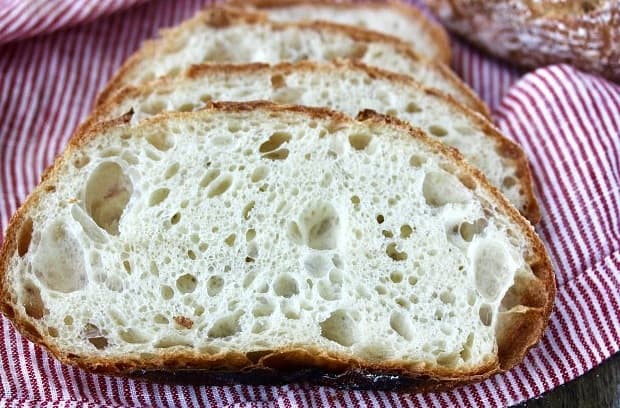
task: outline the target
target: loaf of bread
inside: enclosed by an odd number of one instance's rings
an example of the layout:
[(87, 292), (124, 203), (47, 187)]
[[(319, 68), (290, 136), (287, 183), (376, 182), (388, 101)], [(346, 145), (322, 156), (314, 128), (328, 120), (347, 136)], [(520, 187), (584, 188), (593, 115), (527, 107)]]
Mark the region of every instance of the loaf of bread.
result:
[(615, 81), (620, 81), (620, 2), (615, 0), (573, 1), (544, 0), (538, 1), (508, 0), (504, 1), (470, 0), (427, 0), (428, 4), (450, 29), (491, 53), (512, 63), (531, 68), (557, 63), (567, 63), (583, 70), (601, 75)]
[(126, 125), (127, 117), (99, 125), (75, 137), (11, 221), (0, 255), (0, 309), (26, 337), (44, 346), (60, 360), (98, 373), (130, 375), (174, 381), (238, 381), (271, 383), (286, 380), (308, 380), (320, 383), (403, 390), (438, 389), (482, 379), (517, 364), (542, 334), (553, 304), (554, 279), (549, 258), (532, 227), (485, 178), (450, 149), (397, 120), (366, 111), (356, 120), (320, 108), (284, 107), (258, 103), (214, 104), (204, 111), (156, 116), (136, 126)]
[(350, 62), (328, 63), (305, 62), (285, 63), (275, 66), (263, 64), (241, 65), (205, 65), (195, 66), (175, 77), (163, 78), (138, 87), (126, 87), (95, 111), (85, 126), (115, 118), (131, 111), (135, 122), (163, 111), (188, 111), (204, 108), (209, 101), (249, 101), (262, 99), (286, 104), (329, 107), (354, 117), (360, 111), (368, 109), (398, 117), (421, 129), (445, 143), (458, 149), (470, 163), (482, 170), (490, 181), (525, 215), (535, 224), (540, 218), (526, 157), (520, 147), (506, 138), (487, 120), (436, 91), (423, 88), (409, 77)]
[(304, 21), (319, 20), (355, 26), (399, 37), (410, 44), (417, 53), (428, 59), (441, 61), (446, 64), (450, 64), (450, 46), (448, 36), (442, 27), (425, 16), (415, 7), (408, 3), (399, 0), (385, 1), (356, 1), (346, 0), (342, 1), (328, 0), (313, 1), (309, 0), (237, 0), (227, 2), (239, 7), (248, 7), (268, 13), (270, 19), (274, 21)]
[(160, 39), (147, 42), (125, 63), (99, 96), (98, 105), (111, 96), (113, 92), (126, 85), (142, 83), (166, 75), (176, 75), (193, 64), (205, 63), (239, 63), (262, 62), (271, 64), (286, 61), (292, 62), (303, 60), (329, 61), (341, 58), (357, 60), (372, 66), (382, 67), (411, 76), (426, 86), (438, 89), (445, 92), (472, 109), (488, 115), (487, 108), (479, 98), (443, 64), (426, 60), (416, 55), (407, 44), (397, 38), (370, 31), (324, 22), (278, 23), (268, 21), (263, 14), (229, 8), (210, 7), (177, 27), (164, 31)]

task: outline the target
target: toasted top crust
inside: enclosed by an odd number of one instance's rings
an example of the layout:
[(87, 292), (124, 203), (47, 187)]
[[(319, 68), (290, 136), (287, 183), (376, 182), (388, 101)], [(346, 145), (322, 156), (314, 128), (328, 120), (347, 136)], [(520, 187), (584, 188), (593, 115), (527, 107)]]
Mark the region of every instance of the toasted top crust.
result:
[(178, 47), (176, 43), (183, 33), (190, 32), (206, 25), (212, 29), (219, 29), (239, 25), (255, 25), (267, 27), (271, 30), (278, 31), (289, 29), (309, 30), (321, 33), (330, 33), (346, 36), (355, 41), (367, 43), (377, 43), (388, 44), (394, 47), (398, 53), (410, 61), (427, 66), (431, 70), (437, 73), (458, 92), (462, 102), (471, 108), (487, 117), (491, 116), (487, 107), (469, 87), (465, 84), (445, 65), (439, 62), (428, 61), (413, 52), (408, 44), (396, 37), (372, 31), (364, 30), (349, 26), (319, 21), (315, 22), (282, 23), (269, 21), (264, 14), (226, 7), (211, 7), (199, 13), (194, 17), (171, 29), (162, 30), (160, 39), (145, 42), (142, 47), (128, 59), (97, 97), (96, 105), (100, 105), (114, 93), (130, 82), (129, 77), (139, 66), (142, 61), (155, 57), (164, 50)]
[(213, 76), (260, 73), (281, 74), (285, 75), (296, 72), (319, 72), (329, 75), (337, 71), (344, 71), (351, 70), (358, 71), (373, 78), (382, 79), (401, 84), (406, 88), (415, 88), (420, 89), (425, 93), (443, 100), (446, 104), (468, 116), (497, 146), (497, 150), (516, 170), (515, 175), (523, 189), (524, 205), (518, 209), (535, 225), (540, 219), (540, 213), (533, 190), (533, 183), (526, 156), (518, 145), (502, 135), (500, 131), (482, 116), (461, 105), (452, 98), (436, 90), (425, 88), (410, 77), (372, 67), (353, 61), (337, 61), (330, 63), (319, 63), (308, 61), (302, 61), (297, 63), (283, 63), (273, 66), (259, 63), (243, 65), (215, 64), (194, 65), (177, 77), (165, 77), (146, 84), (142, 86), (129, 86), (124, 88), (117, 93), (107, 102), (97, 107), (82, 126), (88, 128), (99, 122), (110, 119), (119, 113), (113, 114), (123, 102), (133, 99), (139, 99), (147, 96), (156, 90), (163, 91), (167, 89), (174, 90), (176, 85), (182, 82)]
[[(309, 1), (307, 0), (251, 0), (247, 1), (235, 0), (228, 1), (228, 3), (237, 7), (251, 7), (269, 12), (270, 9), (284, 9), (299, 6), (316, 6), (330, 8), (337, 12), (341, 10), (349, 10), (353, 9), (362, 10), (392, 10), (405, 16), (410, 20), (412, 25), (419, 27), (421, 31), (427, 34), (434, 42), (433, 47), (434, 55), (427, 55), (427, 57), (449, 64), (451, 59), (451, 50), (448, 36), (445, 30), (438, 24), (426, 17), (418, 8), (414, 7), (410, 4), (398, 0), (378, 1), (375, 0), (356, 2), (349, 0), (342, 1), (330, 0)], [(410, 39), (400, 36), (405, 41), (415, 43), (414, 39)], [(386, 29), (385, 32), (392, 35), (399, 36), (397, 32), (389, 32)], [(307, 17), (311, 20), (317, 20), (312, 16)], [(351, 21), (350, 25), (355, 25), (356, 21)]]
[[(450, 161), (472, 178), (492, 197), (496, 211), (510, 218), (531, 244), (527, 260), (533, 272), (533, 276), (522, 281), (518, 279), (504, 298), (497, 328), (498, 360), (474, 370), (464, 372), (446, 369), (429, 370), (422, 367), (419, 371), (410, 367), (405, 370), (397, 364), (370, 363), (319, 350), (299, 349), (277, 350), (259, 355), (247, 355), (236, 353), (205, 355), (192, 351), (176, 351), (164, 352), (148, 359), (134, 356), (125, 359), (79, 356), (57, 348), (49, 334), (39, 332), (18, 304), (7, 279), (9, 263), (23, 245), (22, 227), (27, 227), (29, 212), (54, 184), (59, 176), (58, 171), (74, 152), (93, 139), (126, 123), (128, 117), (101, 124), (73, 138), (64, 154), (58, 157), (54, 165), (44, 175), (40, 186), (30, 195), (11, 220), (0, 256), (0, 309), (27, 338), (48, 348), (53, 354), (64, 362), (102, 373), (117, 375), (137, 375), (152, 378), (169, 372), (172, 377), (188, 378), (184, 374), (207, 369), (213, 372), (224, 372), (223, 376), (253, 372), (261, 374), (270, 373), (282, 378), (296, 371), (300, 374), (296, 380), (308, 379), (322, 383), (333, 383), (335, 376), (341, 375), (354, 381), (358, 380), (366, 387), (377, 385), (387, 389), (395, 385), (404, 390), (438, 389), (484, 379), (497, 372), (508, 369), (522, 360), (527, 350), (540, 339), (551, 312), (555, 291), (555, 281), (550, 261), (543, 244), (532, 227), (484, 177), (480, 172), (467, 164), (455, 150), (446, 147), (396, 119), (365, 111), (358, 116), (358, 120), (376, 128), (395, 128), (408, 133), (416, 140)], [(343, 115), (320, 108), (278, 106), (263, 102), (248, 103), (214, 103), (206, 111), (194, 113), (180, 113), (157, 116), (139, 126), (147, 128), (166, 121), (201, 120), (222, 112), (251, 116), (253, 112), (262, 111), (275, 117), (300, 116), (328, 121), (336, 126), (353, 125), (352, 120)], [(383, 380), (372, 383), (373, 376), (379, 376)], [(315, 370), (306, 376), (304, 369)]]
[(620, 81), (620, 48), (617, 44), (620, 40), (620, 3), (616, 0), (570, 1), (547, 0), (533, 1), (513, 0), (505, 1), (467, 0), (428, 0), (427, 4), (449, 28), (491, 53), (512, 63), (529, 68), (558, 63), (568, 63), (588, 72), (593, 72), (615, 81)]

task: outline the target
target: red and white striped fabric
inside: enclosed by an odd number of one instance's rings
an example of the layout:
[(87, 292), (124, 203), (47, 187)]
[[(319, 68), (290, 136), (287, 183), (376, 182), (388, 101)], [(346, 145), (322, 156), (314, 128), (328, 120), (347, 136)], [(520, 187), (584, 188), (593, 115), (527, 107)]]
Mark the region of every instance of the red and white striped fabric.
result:
[[(410, 395), (397, 393), (346, 391), (303, 385), (272, 387), (215, 387), (169, 386), (95, 375), (61, 364), (18, 334), (4, 317), (0, 317), (0, 407), (33, 405), (60, 406), (286, 406), (506, 406), (531, 398), (579, 376), (620, 350), (620, 87), (565, 66), (548, 67), (526, 74), (490, 59), (461, 44), (455, 43), (453, 68), (492, 106), (497, 124), (509, 136), (522, 144), (530, 159), (544, 218), (537, 228), (548, 247), (556, 269), (558, 288), (557, 304), (542, 342), (528, 354), (524, 362), (506, 374), (498, 375), (482, 383), (444, 393)], [(190, 16), (202, 6), (203, 0), (154, 1), (83, 24), (101, 15), (130, 6), (143, 0), (119, 0), (104, 2), (92, 0), (0, 0), (0, 44), (0, 86), (0, 229), (4, 231), (13, 212), (35, 186), (43, 170), (62, 149), (74, 128), (89, 113), (95, 95), (122, 62), (145, 38), (153, 36), (160, 27), (172, 25)], [(78, 27), (49, 32), (81, 23)]]

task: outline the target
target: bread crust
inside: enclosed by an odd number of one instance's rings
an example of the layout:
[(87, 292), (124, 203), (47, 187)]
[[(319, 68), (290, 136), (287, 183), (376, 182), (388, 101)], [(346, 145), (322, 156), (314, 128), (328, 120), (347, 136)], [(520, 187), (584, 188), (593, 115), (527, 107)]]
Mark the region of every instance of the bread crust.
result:
[(516, 64), (529, 68), (543, 66), (556, 63), (569, 63), (580, 69), (598, 74), (614, 81), (620, 82), (620, 3), (616, 0), (572, 1), (543, 0), (539, 1), (510, 0), (505, 2), (482, 0), (427, 0), (428, 5), (450, 29), (492, 54)]
[(516, 169), (516, 175), (524, 191), (525, 203), (521, 213), (534, 224), (538, 223), (540, 219), (540, 210), (534, 193), (533, 182), (527, 158), (520, 146), (506, 137), (487, 119), (470, 109), (457, 102), (454, 98), (435, 89), (425, 88), (409, 76), (396, 73), (369, 66), (357, 61), (340, 60), (327, 63), (319, 63), (311, 61), (302, 61), (294, 63), (283, 63), (272, 65), (260, 63), (248, 64), (205, 64), (192, 66), (177, 77), (163, 77), (141, 86), (134, 86), (130, 85), (120, 90), (104, 103), (95, 108), (82, 127), (88, 128), (99, 122), (108, 118), (113, 109), (127, 99), (146, 95), (155, 89), (161, 90), (174, 87), (177, 81), (196, 79), (211, 75), (236, 74), (248, 74), (264, 72), (275, 74), (288, 74), (296, 72), (332, 72), (336, 70), (345, 71), (350, 70), (359, 71), (371, 77), (386, 80), (400, 84), (404, 87), (417, 88), (429, 95), (440, 99), (453, 108), (458, 110), (477, 124), (488, 137), (492, 138), (498, 147), (498, 153), (506, 160), (510, 160)]
[[(511, 309), (532, 311), (525, 314), (511, 313), (511, 327), (530, 332), (520, 333), (518, 342), (507, 338), (508, 328), (498, 334), (498, 359), (486, 362), (470, 370), (454, 370), (439, 366), (430, 367), (423, 363), (392, 361), (375, 363), (356, 359), (349, 356), (309, 347), (246, 353), (231, 353), (210, 355), (183, 348), (167, 349), (149, 359), (138, 354), (117, 358), (94, 355), (79, 355), (58, 348), (52, 336), (39, 331), (11, 291), (8, 275), (9, 262), (12, 257), (17, 256), (17, 242), (20, 229), (27, 222), (29, 212), (56, 181), (60, 169), (76, 150), (102, 133), (127, 124), (129, 117), (124, 117), (96, 125), (71, 139), (66, 150), (45, 173), (40, 185), (32, 192), (11, 219), (0, 254), (0, 309), (23, 335), (33, 342), (45, 347), (61, 361), (93, 372), (112, 375), (135, 376), (165, 382), (183, 381), (206, 370), (213, 373), (203, 379), (215, 381), (217, 377), (227, 381), (256, 380), (261, 383), (278, 383), (289, 378), (298, 381), (308, 381), (319, 384), (334, 385), (342, 381), (349, 385), (365, 388), (392, 389), (405, 391), (438, 390), (485, 379), (494, 374), (508, 369), (522, 360), (525, 354), (541, 337), (552, 309), (555, 293), (555, 279), (550, 260), (540, 239), (535, 233), (533, 228), (484, 177), (478, 170), (468, 165), (456, 150), (445, 146), (396, 118), (383, 116), (372, 111), (363, 111), (356, 119), (371, 126), (398, 128), (424, 144), (433, 152), (455, 163), (457, 167), (475, 180), (493, 199), (498, 211), (513, 220), (532, 245), (528, 261), (536, 278), (535, 283), (519, 289), (525, 293), (534, 292), (533, 296), (519, 296), (520, 305)], [(155, 126), (168, 120), (205, 117), (220, 112), (242, 115), (246, 112), (261, 111), (280, 116), (299, 115), (345, 126), (356, 123), (345, 115), (322, 108), (277, 105), (267, 102), (250, 102), (246, 103), (212, 103), (207, 110), (197, 113), (172, 113), (147, 119), (143, 126)], [(265, 373), (265, 382), (256, 374)], [(500, 314), (498, 327), (504, 317)], [(245, 373), (255, 374), (240, 376)]]
[(272, 22), (267, 19), (265, 14), (227, 7), (218, 6), (206, 9), (190, 19), (171, 29), (162, 30), (160, 39), (146, 41), (139, 50), (130, 56), (97, 97), (95, 107), (102, 104), (126, 84), (125, 78), (143, 59), (157, 54), (160, 49), (164, 48), (178, 38), (180, 33), (205, 24), (216, 29), (240, 24), (255, 25), (264, 25), (275, 31), (279, 31), (291, 28), (310, 30), (318, 32), (330, 32), (345, 35), (356, 41), (365, 42), (375, 42), (391, 44), (402, 55), (409, 60), (425, 64), (442, 75), (448, 83), (452, 84), (466, 100), (469, 107), (485, 116), (490, 118), (490, 113), (485, 103), (481, 101), (472, 89), (458, 78), (446, 65), (440, 62), (428, 61), (413, 52), (410, 46), (404, 41), (389, 35), (344, 25), (320, 21), (309, 22), (289, 23)]
[[(264, 10), (276, 8), (285, 8), (299, 6), (326, 6), (339, 10), (355, 8), (376, 10), (385, 9), (392, 9), (406, 16), (415, 24), (421, 27), (434, 41), (437, 51), (436, 59), (448, 65), (451, 61), (451, 51), (449, 38), (443, 27), (424, 15), (422, 11), (408, 3), (397, 0), (389, 0), (385, 1), (371, 0), (360, 1), (344, 0), (340, 1), (334, 0), (320, 0), (316, 1), (304, 0), (229, 0), (227, 3), (236, 7), (251, 7), (258, 10)], [(405, 41), (408, 39), (401, 38)]]

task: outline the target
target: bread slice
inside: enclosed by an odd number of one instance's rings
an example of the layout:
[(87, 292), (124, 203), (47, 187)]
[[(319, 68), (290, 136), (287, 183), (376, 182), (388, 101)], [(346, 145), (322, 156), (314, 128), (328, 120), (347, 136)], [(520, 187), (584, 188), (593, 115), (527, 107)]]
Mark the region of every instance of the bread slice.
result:
[(371, 109), (380, 113), (388, 113), (419, 127), (460, 151), (468, 161), (483, 171), (489, 180), (532, 222), (536, 223), (540, 217), (527, 160), (520, 147), (506, 138), (487, 120), (435, 90), (425, 89), (409, 77), (373, 68), (355, 62), (317, 63), (305, 61), (297, 63), (284, 63), (274, 66), (263, 64), (239, 65), (207, 65), (195, 66), (175, 77), (156, 80), (140, 87), (127, 87), (93, 112), (86, 126), (102, 121), (111, 120), (132, 110), (134, 123), (161, 111), (185, 111), (203, 108), (209, 101), (249, 101), (262, 99), (287, 104), (329, 107), (352, 116), (365, 109)]
[(98, 98), (98, 104), (110, 97), (113, 92), (126, 85), (143, 83), (161, 76), (177, 74), (192, 65), (206, 62), (213, 63), (237, 63), (262, 62), (271, 64), (286, 61), (292, 62), (302, 60), (328, 61), (343, 58), (357, 60), (372, 66), (383, 67), (411, 76), (426, 86), (436, 88), (449, 94), (470, 108), (488, 115), (487, 109), (474, 93), (443, 64), (427, 61), (413, 53), (408, 45), (397, 38), (373, 32), (325, 22), (295, 23), (277, 23), (268, 21), (263, 14), (228, 8), (211, 7), (175, 28), (164, 31), (160, 39), (147, 42), (120, 69)]
[(240, 7), (249, 7), (268, 13), (270, 20), (283, 22), (298, 21), (320, 20), (343, 24), (351, 25), (399, 37), (410, 44), (416, 53), (426, 58), (441, 61), (446, 64), (450, 64), (450, 45), (448, 36), (442, 27), (425, 16), (420, 10), (408, 3), (401, 1), (365, 1), (361, 2), (348, 0), (343, 1), (325, 0), (316, 1), (302, 0), (239, 0), (227, 2)]
[(76, 137), (11, 220), (0, 257), (0, 310), (31, 340), (44, 346), (61, 361), (100, 373), (143, 376), (174, 381), (196, 380), (273, 382), (287, 379), (366, 387), (411, 389), (442, 387), (478, 380), (517, 364), (544, 331), (554, 299), (554, 277), (547, 253), (531, 226), (485, 178), (454, 151), (397, 120), (366, 111), (356, 121), (328, 110), (254, 103), (216, 104), (205, 111), (159, 115), (134, 127), (110, 121)]

